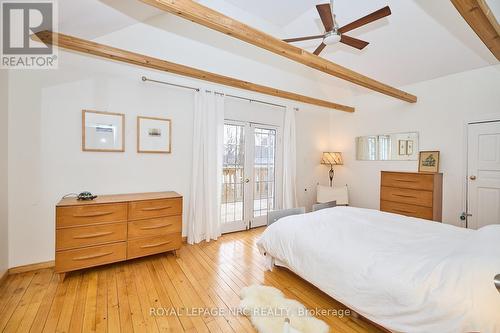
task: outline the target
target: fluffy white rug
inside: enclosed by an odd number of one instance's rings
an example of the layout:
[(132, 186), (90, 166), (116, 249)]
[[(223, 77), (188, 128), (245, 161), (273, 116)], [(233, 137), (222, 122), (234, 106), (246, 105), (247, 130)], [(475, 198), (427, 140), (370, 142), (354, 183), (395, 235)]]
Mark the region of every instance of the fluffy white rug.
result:
[[(286, 299), (281, 291), (272, 287), (257, 285), (242, 288), (240, 295), (241, 301), (240, 306), (246, 316), (250, 317), (252, 323), (257, 329), (259, 333), (329, 333), (329, 326), (323, 321), (309, 315), (308, 314), (304, 305), (295, 300)], [(284, 322), (289, 318), (290, 324)]]

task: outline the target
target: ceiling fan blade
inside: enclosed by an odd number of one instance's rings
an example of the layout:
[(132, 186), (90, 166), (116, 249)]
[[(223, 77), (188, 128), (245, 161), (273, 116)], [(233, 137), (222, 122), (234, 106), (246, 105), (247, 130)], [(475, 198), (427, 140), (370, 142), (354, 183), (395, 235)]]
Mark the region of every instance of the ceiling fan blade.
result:
[(316, 48), (316, 49), (313, 53), (313, 54), (318, 55), (319, 55), (326, 46), (326, 44), (322, 43)]
[(316, 7), (326, 32), (333, 30), (334, 23), (333, 21), (331, 8), (329, 2), (328, 4), (324, 4), (318, 5)]
[(389, 6), (385, 7), (365, 16), (342, 27), (339, 30), (340, 33), (345, 33), (352, 30), (387, 16), (391, 14), (391, 10), (390, 10)]
[(295, 42), (309, 40), (313, 39), (322, 38), (325, 36), (323, 35), (316, 35), (314, 36), (299, 37), (297, 38), (284, 39), (283, 41), (290, 43), (291, 42)]
[(346, 35), (342, 35), (341, 38), (340, 42), (358, 49), (361, 50), (367, 46), (370, 43), (356, 38), (354, 38)]

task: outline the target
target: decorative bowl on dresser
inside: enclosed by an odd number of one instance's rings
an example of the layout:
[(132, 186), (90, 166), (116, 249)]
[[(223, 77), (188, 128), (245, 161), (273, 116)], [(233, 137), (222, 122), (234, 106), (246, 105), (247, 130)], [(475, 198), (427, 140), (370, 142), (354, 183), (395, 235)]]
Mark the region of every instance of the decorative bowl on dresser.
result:
[(442, 173), (395, 172), (381, 171), (380, 211), (382, 211), (414, 217), (441, 222), (442, 218), (442, 185), (443, 177)]
[(145, 193), (110, 195), (103, 195), (92, 201), (80, 201), (75, 198), (64, 198), (56, 205), (56, 238), (55, 271), (64, 278), (64, 273), (76, 270), (145, 256), (170, 251), (176, 251), (181, 247), (182, 239), (182, 196), (174, 192), (158, 192), (154, 193)]

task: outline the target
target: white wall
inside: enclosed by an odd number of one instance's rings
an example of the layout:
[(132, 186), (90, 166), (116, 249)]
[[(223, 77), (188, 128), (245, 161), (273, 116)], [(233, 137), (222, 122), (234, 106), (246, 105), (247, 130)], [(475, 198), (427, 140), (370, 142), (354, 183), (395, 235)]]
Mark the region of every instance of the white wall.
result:
[(8, 172), (8, 141), (8, 76), (8, 72), (5, 70), (0, 70), (0, 277), (4, 274), (8, 267), (8, 190)]
[(420, 150), (441, 150), (441, 162), (440, 169), (444, 174), (443, 213), (443, 221), (450, 224), (461, 225), (459, 216), (463, 210), (465, 160), (464, 123), (469, 120), (480, 120), (492, 114), (496, 114), (500, 120), (500, 65), (497, 65), (452, 75), (411, 85), (403, 88), (417, 95), (419, 99), (416, 104), (409, 104), (386, 98), (378, 94), (371, 94), (357, 97), (347, 101), (356, 106), (356, 112), (350, 115), (337, 113), (332, 113), (331, 119), (332, 129), (331, 147), (344, 153), (345, 165), (336, 168), (337, 182), (349, 184), (351, 203), (355, 206), (379, 209), (380, 170), (418, 171), (418, 161), (355, 161), (355, 136), (413, 131), (418, 131), (420, 135)]
[[(10, 267), (51, 260), (54, 256), (54, 233), (55, 205), (64, 194), (86, 190), (101, 194), (174, 190), (184, 195), (186, 211), (189, 195), (191, 164), (192, 124), (194, 101), (192, 91), (151, 83), (145, 83), (140, 80), (141, 75), (192, 86), (201, 86), (220, 91), (223, 87), (209, 86), (201, 82), (137, 68), (132, 66), (60, 51), (59, 69), (51, 71), (12, 71), (9, 82), (9, 228), (9, 247)], [(311, 202), (315, 185), (319, 178), (314, 170), (319, 163), (321, 146), (313, 138), (321, 138), (325, 146), (329, 140), (329, 115), (331, 111), (318, 109), (299, 111), (298, 118), (298, 170), (306, 175), (299, 178), (299, 187), (308, 189), (307, 194), (300, 194), (301, 204)], [(124, 113), (126, 117), (126, 153), (94, 153), (81, 151), (81, 109), (86, 109)], [(136, 153), (136, 115), (167, 117), (172, 119), (173, 131), (173, 152), (169, 155)], [(281, 111), (262, 109), (261, 113), (272, 112), (272, 122), (282, 121)], [(251, 96), (247, 93), (227, 89), (228, 93)], [(270, 99), (271, 102), (285, 103), (283, 100)], [(227, 104), (233, 108), (237, 107), (234, 101)], [(265, 95), (252, 97), (266, 100)], [(256, 108), (259, 104), (251, 103)]]

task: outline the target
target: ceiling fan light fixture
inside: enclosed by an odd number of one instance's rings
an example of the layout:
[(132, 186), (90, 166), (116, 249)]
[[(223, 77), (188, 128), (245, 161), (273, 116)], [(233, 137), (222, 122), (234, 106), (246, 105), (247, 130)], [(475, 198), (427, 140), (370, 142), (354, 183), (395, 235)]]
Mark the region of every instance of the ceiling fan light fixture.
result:
[(338, 32), (334, 31), (327, 33), (324, 38), (323, 43), (327, 45), (332, 45), (337, 43), (340, 42), (341, 38), (341, 36)]

